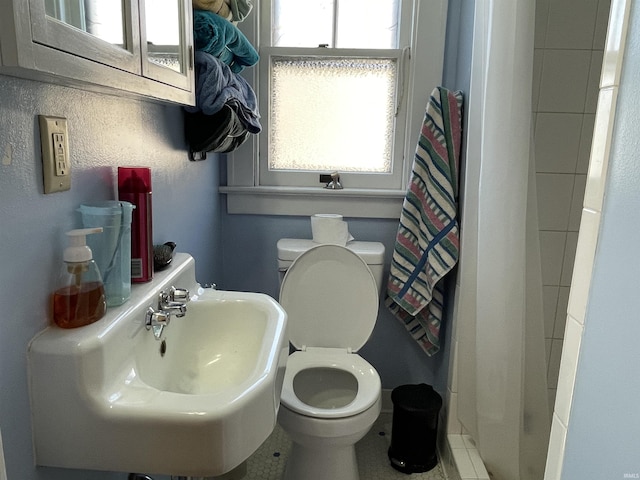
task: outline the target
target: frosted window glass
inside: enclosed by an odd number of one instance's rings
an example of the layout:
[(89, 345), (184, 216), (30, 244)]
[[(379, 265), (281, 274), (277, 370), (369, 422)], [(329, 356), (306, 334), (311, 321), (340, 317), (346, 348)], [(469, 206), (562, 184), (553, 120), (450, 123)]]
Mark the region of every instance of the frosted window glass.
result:
[(273, 170), (299, 170), (322, 171), (333, 170), (355, 172), (391, 173), (391, 160), (395, 107), (396, 61), (392, 59), (371, 59), (307, 58), (293, 59), (281, 57), (272, 57), (272, 91), (270, 115), (270, 127), (269, 168)]

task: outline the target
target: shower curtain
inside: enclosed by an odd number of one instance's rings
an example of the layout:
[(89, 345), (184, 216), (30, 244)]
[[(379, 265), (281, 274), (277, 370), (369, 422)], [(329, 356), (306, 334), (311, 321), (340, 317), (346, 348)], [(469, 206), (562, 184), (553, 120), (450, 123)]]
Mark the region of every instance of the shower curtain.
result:
[(535, 2), (531, 0), (476, 0), (471, 77), (467, 125), (466, 164), (463, 198), (461, 253), (458, 285), (456, 330), (458, 382), (458, 419), (474, 439), (487, 468), (496, 480), (539, 480), (543, 478), (550, 425), (547, 397), (542, 306), (542, 289), (536, 206), (534, 161), (531, 141), (533, 45)]

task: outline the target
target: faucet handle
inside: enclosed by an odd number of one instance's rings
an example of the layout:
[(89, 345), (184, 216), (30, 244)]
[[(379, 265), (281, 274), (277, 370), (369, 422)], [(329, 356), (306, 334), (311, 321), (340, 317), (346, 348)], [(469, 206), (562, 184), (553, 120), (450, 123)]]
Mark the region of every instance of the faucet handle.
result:
[(169, 301), (176, 302), (187, 303), (190, 299), (189, 291), (187, 289), (177, 288), (173, 286), (170, 289), (168, 297)]
[(163, 290), (159, 292), (158, 299), (158, 307), (160, 310), (171, 307), (176, 307), (182, 305), (184, 306), (190, 300), (189, 295), (189, 290), (177, 288), (172, 286), (167, 293)]
[(156, 311), (151, 307), (149, 307), (146, 312), (145, 317), (145, 325), (147, 330), (149, 330), (153, 327), (160, 326), (164, 326), (168, 325), (170, 319), (170, 315), (163, 311)]

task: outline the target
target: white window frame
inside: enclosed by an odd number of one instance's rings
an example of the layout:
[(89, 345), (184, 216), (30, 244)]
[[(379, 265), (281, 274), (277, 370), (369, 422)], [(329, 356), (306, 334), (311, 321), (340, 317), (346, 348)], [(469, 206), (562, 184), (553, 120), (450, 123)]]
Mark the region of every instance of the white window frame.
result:
[[(271, 78), (270, 68), (272, 63), (271, 56), (278, 57), (308, 58), (317, 57), (323, 58), (352, 57), (390, 59), (396, 61), (396, 76), (398, 84), (395, 101), (397, 113), (393, 123), (392, 154), (391, 172), (385, 173), (357, 173), (339, 172), (344, 183), (354, 188), (389, 188), (394, 186), (400, 188), (402, 184), (402, 161), (393, 161), (403, 156), (404, 141), (398, 138), (404, 139), (406, 116), (406, 104), (403, 100), (403, 75), (402, 71), (404, 64), (402, 49), (385, 50), (363, 50), (312, 48), (265, 47), (260, 49), (259, 75), (260, 83), (259, 97), (260, 112), (264, 112), (261, 122), (265, 133), (258, 136), (258, 154), (260, 155), (258, 175), (261, 184), (267, 186), (290, 185), (317, 187), (322, 185), (319, 181), (319, 174), (330, 174), (332, 171), (300, 171), (270, 170), (266, 157), (269, 152), (269, 123), (268, 119), (270, 83), (261, 79)], [(353, 142), (366, 141), (361, 136), (367, 132), (358, 130), (358, 126), (353, 124)], [(331, 56), (324, 55), (327, 50), (331, 50)]]
[[(327, 190), (319, 182), (317, 187), (304, 187), (293, 185), (266, 186), (260, 184), (259, 152), (261, 135), (266, 135), (266, 111), (262, 120), (264, 133), (252, 135), (248, 141), (232, 154), (227, 155), (227, 186), (220, 186), (220, 192), (226, 194), (228, 214), (307, 215), (322, 212), (338, 213), (350, 217), (383, 218), (398, 218), (405, 193), (420, 129), (424, 118), (424, 112), (431, 90), (442, 83), (447, 8), (448, 0), (403, 0), (411, 5), (402, 21), (411, 21), (410, 58), (399, 78), (405, 77), (400, 115), (406, 116), (406, 128), (403, 139), (396, 136), (396, 141), (401, 142), (401, 154), (394, 161), (401, 161), (400, 182), (390, 188), (382, 188), (378, 185), (350, 186), (350, 174), (341, 172), (342, 190)], [(257, 4), (256, 12), (239, 25), (249, 40), (259, 46), (260, 19), (268, 19), (271, 11), (271, 0), (263, 0)], [(258, 67), (244, 70), (243, 75), (259, 95), (264, 94), (261, 90), (260, 73), (262, 69)], [(261, 62), (268, 63), (268, 58), (263, 58), (260, 47)], [(271, 35), (263, 29), (263, 35)]]

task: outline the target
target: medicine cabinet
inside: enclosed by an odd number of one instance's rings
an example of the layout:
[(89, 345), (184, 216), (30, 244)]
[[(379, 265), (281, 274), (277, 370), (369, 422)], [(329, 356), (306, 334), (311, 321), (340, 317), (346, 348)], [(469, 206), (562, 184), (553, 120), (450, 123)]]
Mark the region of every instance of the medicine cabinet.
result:
[(192, 13), (191, 0), (11, 0), (0, 4), (0, 50), (1, 66), (0, 73), (90, 89), (117, 91), (144, 97), (184, 104), (194, 105), (194, 81)]

